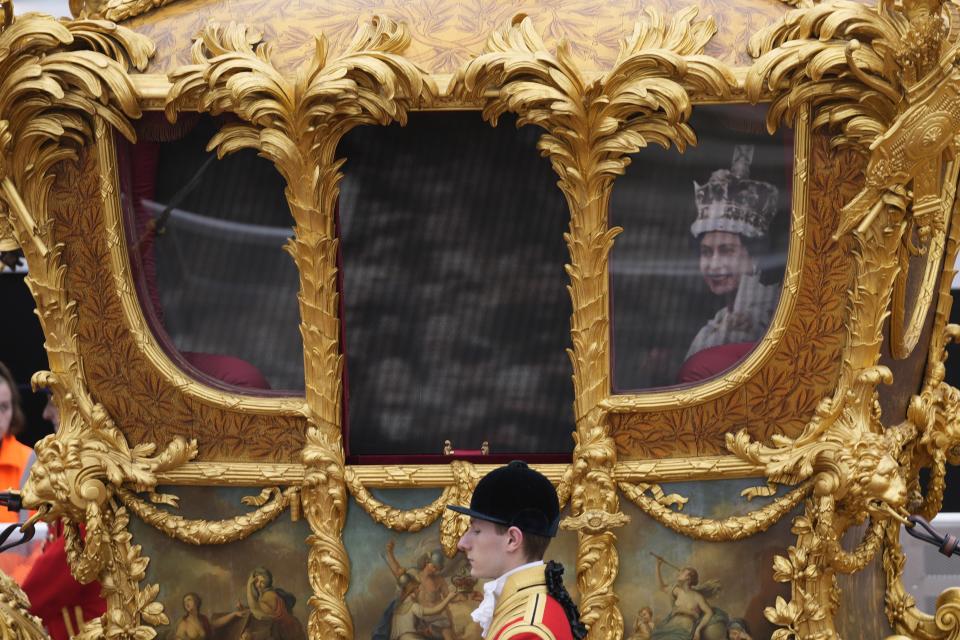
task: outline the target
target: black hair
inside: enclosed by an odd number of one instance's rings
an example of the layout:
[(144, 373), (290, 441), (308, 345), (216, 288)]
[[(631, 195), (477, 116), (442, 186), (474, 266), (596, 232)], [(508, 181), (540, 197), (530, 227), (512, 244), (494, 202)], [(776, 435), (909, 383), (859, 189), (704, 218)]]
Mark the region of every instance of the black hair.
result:
[(565, 587), (562, 578), (564, 571), (563, 565), (553, 561), (546, 562), (545, 578), (548, 594), (556, 600), (562, 607), (570, 624), (574, 640), (581, 640), (587, 636), (587, 627), (581, 622), (579, 611)]

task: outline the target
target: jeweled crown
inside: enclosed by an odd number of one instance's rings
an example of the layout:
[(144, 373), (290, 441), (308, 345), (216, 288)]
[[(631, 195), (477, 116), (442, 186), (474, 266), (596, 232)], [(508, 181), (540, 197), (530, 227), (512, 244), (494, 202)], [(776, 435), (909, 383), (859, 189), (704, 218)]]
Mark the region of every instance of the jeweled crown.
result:
[(740, 234), (750, 238), (759, 238), (767, 235), (772, 218), (776, 213), (778, 197), (778, 188), (767, 182), (749, 179), (754, 147), (750, 145), (739, 145), (734, 148), (731, 168), (714, 171), (707, 183), (701, 185), (694, 181), (695, 199), (698, 215), (691, 227), (691, 233), (696, 237), (711, 231), (721, 231)]

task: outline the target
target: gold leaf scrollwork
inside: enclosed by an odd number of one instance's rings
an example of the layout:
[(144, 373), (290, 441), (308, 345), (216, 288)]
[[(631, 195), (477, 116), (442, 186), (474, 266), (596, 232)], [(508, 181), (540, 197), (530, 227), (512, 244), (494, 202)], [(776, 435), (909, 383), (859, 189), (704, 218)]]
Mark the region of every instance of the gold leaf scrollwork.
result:
[[(759, 509), (747, 514), (720, 519), (713, 519), (687, 515), (670, 509), (670, 505), (686, 503), (686, 499), (673, 494), (666, 496), (659, 490), (659, 497), (653, 488), (660, 489), (655, 485), (619, 483), (619, 487), (626, 497), (643, 511), (660, 523), (678, 533), (691, 538), (713, 541), (727, 541), (743, 539), (764, 531), (777, 522), (783, 516), (797, 506), (812, 489), (812, 484), (808, 481)], [(651, 491), (653, 497), (645, 495), (645, 491)]]
[(603, 311), (608, 305), (607, 260), (619, 228), (608, 228), (606, 214), (613, 182), (629, 163), (629, 155), (652, 143), (683, 148), (696, 141), (687, 121), (691, 112), (690, 94), (723, 97), (736, 82), (730, 70), (701, 52), (716, 30), (713, 20), (695, 21), (696, 9), (691, 7), (667, 20), (651, 9), (638, 23), (630, 37), (624, 40), (615, 66), (601, 77), (590, 81), (578, 70), (565, 41), (551, 54), (528, 18), (521, 15), (489, 37), (485, 51), (462, 67), (454, 79), (451, 93), (463, 100), (484, 101), (483, 116), (493, 124), (507, 111), (518, 114), (518, 125), (536, 124), (545, 130), (537, 146), (549, 158), (571, 211), (570, 229), (565, 236), (570, 255), (571, 332), (573, 347), (569, 352), (574, 372), (576, 434), (571, 497), (571, 515), (565, 525), (580, 530), (578, 576), (582, 616), (593, 637), (617, 637), (623, 633), (623, 621), (612, 590), (619, 562), (610, 528), (624, 524), (612, 472), (617, 457), (601, 404), (609, 392), (609, 328)]
[[(944, 159), (957, 150), (954, 132), (960, 129), (960, 74), (950, 62), (952, 54), (945, 52), (946, 23), (939, 11), (940, 3), (917, 0), (899, 5), (883, 1), (875, 8), (840, 0), (788, 13), (779, 23), (757, 34), (751, 41), (751, 53), (758, 58), (745, 79), (746, 96), (756, 102), (766, 90), (775, 95), (767, 116), (770, 131), (804, 104), (816, 109), (812, 127), (839, 130), (832, 140), (835, 146), (849, 146), (869, 156), (864, 189), (843, 207), (835, 239), (874, 223), (887, 203), (890, 190), (912, 185), (910, 215), (897, 254), (899, 269), (893, 284), (894, 301), (891, 313), (891, 349), (895, 358), (905, 359), (915, 347), (932, 300), (943, 253), (947, 219), (955, 189), (957, 166), (952, 162), (944, 175)], [(912, 312), (908, 318), (905, 307), (911, 257), (927, 253), (925, 270)]]
[[(833, 145), (855, 149), (869, 158), (862, 191), (843, 206), (833, 240), (852, 244), (855, 268), (847, 304), (849, 319), (841, 376), (834, 395), (822, 401), (811, 421), (797, 438), (774, 436), (770, 446), (750, 441), (744, 432), (727, 435), (727, 447), (739, 457), (764, 466), (769, 481), (790, 484), (812, 480), (813, 490), (804, 515), (794, 520), (797, 547), (775, 562), (775, 575), (793, 586), (793, 598), (767, 610), (769, 620), (782, 626), (777, 635), (835, 636), (832, 614), (836, 606), (835, 573), (860, 570), (879, 550), (885, 521), (903, 516), (907, 496), (906, 465), (901, 463), (921, 428), (910, 421), (887, 430), (881, 425), (876, 385), (893, 382), (889, 369), (877, 365), (884, 336), (884, 324), (892, 303), (891, 346), (894, 357), (907, 357), (915, 345), (934, 294), (936, 273), (943, 251), (946, 223), (956, 177), (953, 165), (943, 166), (956, 144), (951, 133), (960, 127), (960, 97), (946, 45), (941, 1), (879, 2), (875, 8), (839, 0), (788, 12), (780, 22), (757, 34), (749, 45), (756, 60), (744, 82), (748, 98), (756, 102), (764, 94), (773, 96), (767, 120), (771, 131), (805, 105), (814, 110), (813, 129), (831, 129)], [(905, 290), (911, 257), (927, 252), (927, 269), (910, 318), (905, 312)], [(871, 523), (855, 552), (844, 552), (838, 541), (850, 525), (863, 522), (869, 514)]]
[[(929, 519), (941, 510), (944, 494), (947, 462), (960, 464), (960, 391), (945, 382), (947, 345), (960, 339), (960, 326), (948, 324), (952, 303), (951, 286), (955, 271), (953, 267), (960, 244), (960, 225), (952, 224), (946, 244), (944, 270), (941, 276), (931, 339), (928, 349), (926, 375), (921, 392), (911, 399), (904, 428), (916, 438), (901, 452), (900, 463), (908, 472), (911, 494), (911, 510)], [(893, 629), (912, 638), (935, 640), (960, 638), (960, 627), (957, 623), (960, 598), (956, 589), (948, 589), (938, 598), (937, 611), (932, 615), (921, 611), (903, 583), (902, 576), (906, 558), (900, 546), (900, 523), (889, 523), (885, 531), (883, 565), (887, 580), (886, 613)], [(920, 493), (919, 470), (929, 466), (930, 474), (925, 496)], [(960, 203), (954, 201), (953, 218), (960, 212)]]
[(242, 540), (264, 527), (275, 519), (295, 501), (298, 488), (289, 488), (285, 490), (275, 487), (265, 489), (261, 496), (254, 496), (252, 500), (245, 498), (244, 503), (259, 506), (255, 511), (219, 521), (199, 520), (191, 520), (158, 508), (140, 499), (131, 491), (124, 489), (118, 490), (118, 497), (126, 507), (146, 523), (176, 540), (196, 545), (206, 545), (221, 544)]
[[(39, 509), (47, 519), (64, 518), (71, 568), (80, 581), (101, 580), (109, 612), (88, 629), (88, 633), (148, 639), (156, 633), (147, 625), (166, 623), (162, 605), (155, 601), (156, 587), (139, 588), (148, 561), (130, 541), (127, 512), (111, 500), (122, 486), (149, 492), (156, 484), (156, 474), (181, 465), (196, 455), (196, 444), (177, 437), (158, 453), (155, 444), (143, 443), (130, 448), (107, 412), (88, 391), (78, 349), (76, 305), (66, 291), (63, 245), (57, 242), (47, 206), (55, 164), (76, 158), (76, 151), (92, 141), (95, 126), (104, 132), (107, 124), (132, 139), (133, 132), (129, 119), (141, 115), (127, 67), (145, 68), (154, 46), (147, 38), (108, 22), (84, 21), (65, 23), (34, 14), (21, 17), (0, 33), (0, 119), (9, 135), (0, 135), (0, 198), (5, 202), (7, 222), (31, 266), (26, 281), (34, 296), (45, 337), (51, 371), (35, 374), (33, 384), (52, 389), (62, 418), (59, 430), (36, 445), (36, 461), (24, 490), (24, 505)], [(76, 522), (85, 523), (86, 535), (81, 540)]]
[(440, 517), (457, 492), (456, 487), (448, 487), (444, 489), (439, 497), (428, 505), (420, 508), (404, 510), (391, 507), (374, 498), (370, 491), (363, 486), (353, 469), (347, 467), (346, 474), (346, 483), (351, 494), (360, 506), (376, 522), (396, 531), (411, 532), (419, 531), (430, 525)]
[[(473, 464), (463, 461), (452, 461), (451, 466), (454, 477), (453, 491), (450, 497), (450, 504), (469, 505), (472, 495), (480, 476)], [(456, 553), (458, 541), (467, 531), (469, 524), (468, 520), (449, 510), (444, 510), (441, 520), (441, 545), (447, 555), (451, 557)]]
[(172, 119), (189, 104), (197, 104), (202, 112), (236, 114), (242, 122), (225, 125), (208, 144), (221, 156), (249, 147), (271, 160), (286, 181), (285, 194), (295, 222), (295, 238), (286, 246), (299, 269), (301, 322), (305, 359), (306, 402), (302, 411), (310, 424), (302, 457), (307, 470), (302, 496), (305, 513), (312, 530), (307, 568), (314, 593), (308, 626), (311, 637), (352, 638), (352, 622), (343, 600), (349, 583), (349, 561), (341, 537), (347, 506), (346, 474), (340, 428), (343, 360), (340, 352), (334, 212), (343, 161), (334, 157), (340, 137), (356, 125), (405, 123), (408, 108), (431, 99), (436, 91), (420, 70), (401, 55), (410, 40), (405, 26), (378, 15), (360, 28), (344, 52), (330, 57), (325, 37), (318, 37), (315, 58), (291, 80), (273, 66), (269, 47), (260, 41), (260, 33), (239, 24), (209, 26), (196, 41), (193, 49), (194, 63), (171, 73), (172, 86), (166, 102), (166, 114)]
[(14, 580), (4, 573), (0, 571), (0, 636), (7, 640), (48, 640), (48, 636), (38, 618), (29, 613), (30, 605), (27, 597), (18, 584)]

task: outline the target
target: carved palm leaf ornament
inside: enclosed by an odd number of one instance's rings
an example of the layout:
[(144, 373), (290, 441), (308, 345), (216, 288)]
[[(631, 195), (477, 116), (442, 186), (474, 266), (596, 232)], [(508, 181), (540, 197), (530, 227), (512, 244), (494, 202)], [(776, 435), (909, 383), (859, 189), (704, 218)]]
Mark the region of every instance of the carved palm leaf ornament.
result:
[[(35, 298), (51, 369), (34, 375), (34, 384), (54, 391), (61, 413), (61, 429), (36, 445), (37, 460), (24, 491), (24, 505), (38, 509), (47, 520), (63, 518), (72, 572), (82, 582), (101, 579), (109, 613), (88, 628), (90, 633), (147, 639), (156, 635), (151, 625), (167, 623), (161, 604), (154, 602), (158, 587), (138, 588), (148, 562), (130, 542), (127, 511), (112, 500), (121, 485), (148, 492), (156, 485), (156, 474), (183, 464), (196, 453), (196, 444), (177, 437), (156, 454), (157, 446), (147, 443), (129, 446), (107, 413), (87, 389), (77, 345), (75, 304), (65, 293), (63, 249), (46, 206), (57, 163), (76, 160), (77, 150), (90, 143), (98, 123), (107, 123), (131, 139), (133, 134), (129, 120), (141, 114), (127, 68), (145, 68), (154, 46), (147, 39), (112, 23), (100, 21), (62, 22), (33, 13), (14, 20), (0, 32), (0, 198), (4, 222), (31, 265), (26, 281)], [(86, 525), (86, 539), (79, 538), (78, 523)]]
[[(751, 53), (758, 58), (746, 77), (746, 95), (756, 101), (764, 91), (773, 95), (767, 123), (771, 131), (803, 105), (814, 110), (813, 127), (833, 131), (833, 145), (854, 148), (868, 157), (865, 187), (843, 208), (834, 240), (850, 243), (857, 261), (849, 295), (847, 341), (840, 381), (833, 396), (822, 401), (813, 419), (797, 438), (774, 436), (770, 445), (751, 441), (745, 432), (726, 436), (729, 449), (742, 458), (764, 466), (768, 479), (776, 483), (814, 482), (805, 515), (793, 521), (798, 544), (774, 562), (775, 579), (793, 584), (792, 601), (779, 600), (766, 616), (780, 626), (774, 637), (837, 637), (833, 620), (837, 600), (835, 574), (862, 570), (879, 550), (885, 529), (898, 532), (907, 497), (905, 469), (898, 462), (905, 445), (921, 427), (914, 412), (906, 422), (886, 430), (881, 423), (876, 386), (892, 382), (891, 370), (878, 364), (886, 319), (892, 308), (891, 345), (895, 357), (905, 358), (915, 346), (940, 274), (947, 224), (956, 172), (942, 173), (944, 159), (951, 155), (960, 115), (952, 53), (944, 51), (945, 24), (939, 2), (881, 2), (874, 8), (839, 0), (789, 12), (780, 23), (760, 32), (751, 42)], [(908, 327), (904, 328), (904, 295), (909, 257), (930, 249), (924, 281)], [(838, 544), (848, 526), (871, 518), (860, 545), (850, 553)], [(956, 259), (953, 248), (946, 259)]]
[(574, 372), (576, 430), (570, 516), (562, 526), (579, 531), (577, 576), (582, 616), (593, 638), (620, 637), (624, 625), (612, 587), (617, 574), (618, 556), (612, 529), (630, 520), (621, 513), (613, 473), (617, 453), (600, 403), (610, 394), (609, 327), (605, 311), (609, 303), (607, 257), (620, 228), (607, 228), (607, 209), (613, 182), (629, 163), (629, 155), (651, 143), (683, 149), (697, 140), (687, 121), (691, 112), (691, 94), (724, 97), (736, 82), (731, 72), (719, 62), (701, 54), (716, 28), (712, 20), (695, 21), (696, 8), (689, 8), (667, 20), (651, 9), (621, 46), (621, 52), (613, 68), (598, 78), (588, 78), (577, 67), (565, 42), (551, 54), (528, 18), (521, 15), (489, 37), (485, 52), (467, 63), (458, 73), (451, 92), (462, 98), (483, 101), (483, 117), (495, 125), (499, 116), (508, 111), (518, 114), (517, 125), (534, 124), (545, 130), (537, 146), (551, 162), (569, 206), (571, 219), (565, 238), (571, 258), (566, 270), (570, 278), (572, 349), (568, 350)]
[(173, 72), (166, 110), (171, 119), (190, 103), (211, 114), (233, 112), (242, 122), (224, 126), (208, 144), (221, 157), (239, 149), (252, 148), (273, 162), (286, 181), (286, 195), (295, 223), (295, 237), (287, 246), (300, 272), (301, 331), (304, 344), (306, 400), (302, 410), (310, 425), (303, 454), (307, 472), (303, 494), (304, 511), (313, 530), (307, 567), (314, 593), (308, 627), (311, 637), (352, 638), (354, 628), (343, 598), (349, 585), (349, 561), (341, 538), (348, 492), (340, 425), (343, 357), (340, 350), (334, 212), (343, 161), (335, 158), (339, 138), (356, 125), (405, 123), (407, 109), (436, 93), (421, 71), (400, 54), (410, 41), (406, 28), (390, 19), (378, 17), (361, 27), (345, 51), (331, 58), (323, 35), (317, 39), (316, 55), (310, 65), (291, 79), (272, 66), (269, 46), (260, 42), (260, 34), (242, 25), (210, 26), (194, 44), (194, 64)]
[[(461, 67), (450, 88), (458, 100), (483, 105), (483, 116), (493, 123), (506, 111), (544, 129), (538, 148), (551, 162), (571, 211), (567, 242), (576, 430), (573, 464), (555, 475), (572, 513), (563, 526), (578, 532), (577, 577), (583, 616), (593, 638), (621, 638), (625, 629), (614, 589), (619, 560), (614, 529), (629, 520), (620, 510), (618, 490), (659, 522), (688, 537), (713, 541), (741, 539), (764, 530), (805, 500), (805, 512), (792, 523), (798, 541), (774, 561), (774, 577), (792, 585), (792, 597), (767, 609), (778, 638), (836, 638), (836, 574), (859, 571), (883, 549), (888, 578), (888, 614), (898, 631), (922, 638), (958, 637), (956, 592), (945, 592), (936, 617), (919, 613), (898, 579), (904, 562), (896, 540), (901, 514), (921, 466), (932, 466), (929, 492), (913, 502), (924, 515), (940, 510), (945, 463), (958, 457), (960, 392), (943, 382), (944, 347), (960, 330), (948, 324), (950, 268), (941, 274), (941, 260), (955, 261), (960, 230), (947, 228), (954, 202), (956, 131), (960, 130), (960, 81), (954, 48), (948, 51), (942, 1), (881, 1), (874, 8), (843, 1), (800, 6), (750, 42), (755, 63), (742, 77), (703, 52), (716, 30), (713, 19), (698, 21), (693, 7), (666, 18), (651, 10), (638, 22), (609, 71), (592, 75), (580, 70), (565, 43), (550, 52), (529, 19), (520, 16), (490, 36), (484, 52)], [(298, 267), (307, 394), (301, 410), (309, 422), (303, 487), (267, 488), (245, 502), (258, 509), (250, 516), (217, 523), (182, 518), (151, 505), (176, 499), (153, 494), (158, 474), (174, 472), (196, 454), (196, 444), (177, 437), (162, 450), (148, 443), (131, 447), (87, 387), (77, 344), (75, 302), (66, 295), (63, 248), (46, 206), (56, 167), (114, 129), (132, 138), (131, 118), (139, 117), (138, 99), (127, 70), (144, 68), (154, 48), (147, 39), (113, 23), (28, 16), (13, 20), (6, 1), (0, 41), (0, 250), (19, 245), (30, 263), (29, 280), (46, 337), (51, 368), (34, 379), (55, 392), (62, 414), (62, 430), (41, 442), (25, 498), (49, 518), (66, 517), (68, 549), (78, 579), (102, 579), (110, 610), (89, 634), (149, 639), (166, 619), (154, 585), (140, 590), (147, 562), (127, 533), (128, 511), (180, 541), (211, 545), (242, 538), (289, 508), (298, 513), (301, 500), (312, 529), (307, 567), (314, 593), (308, 629), (313, 638), (351, 638), (354, 630), (344, 599), (351, 573), (342, 535), (349, 491), (376, 522), (397, 531), (417, 531), (440, 518), (444, 549), (450, 553), (464, 523), (441, 514), (446, 502), (466, 502), (480, 474), (468, 463), (454, 462), (441, 497), (421, 509), (399, 510), (377, 501), (364, 485), (362, 470), (345, 467), (341, 436), (341, 380), (334, 211), (343, 160), (335, 158), (337, 143), (353, 126), (404, 122), (409, 108), (429, 105), (437, 92), (429, 78), (402, 55), (410, 39), (404, 26), (381, 16), (362, 26), (345, 50), (332, 56), (322, 35), (312, 61), (292, 76), (277, 69), (259, 33), (241, 25), (210, 25), (194, 43), (194, 63), (173, 72), (165, 109), (172, 120), (182, 110), (237, 114), (240, 122), (226, 124), (209, 143), (221, 156), (250, 147), (272, 161), (284, 178), (296, 235), (287, 247)], [(744, 432), (727, 436), (730, 451), (763, 472), (770, 484), (749, 495), (772, 495), (779, 483), (793, 489), (750, 514), (719, 520), (682, 515), (685, 498), (621, 477), (605, 409), (610, 393), (608, 256), (618, 231), (606, 223), (610, 192), (635, 152), (651, 143), (682, 150), (697, 140), (687, 120), (697, 99), (728, 100), (742, 90), (751, 101), (770, 99), (770, 130), (809, 110), (812, 128), (830, 131), (837, 148), (854, 148), (868, 159), (865, 188), (843, 208), (836, 236), (855, 256), (840, 382), (799, 436), (754, 443)], [(878, 363), (888, 315), (894, 356), (904, 358), (914, 349), (940, 283), (926, 381), (901, 424), (885, 429), (880, 422), (877, 386), (892, 374)], [(839, 541), (850, 525), (870, 520), (856, 549), (845, 551)], [(919, 295), (906, 292), (908, 269), (927, 253)], [(118, 19), (142, 10), (118, 0), (104, 6)]]

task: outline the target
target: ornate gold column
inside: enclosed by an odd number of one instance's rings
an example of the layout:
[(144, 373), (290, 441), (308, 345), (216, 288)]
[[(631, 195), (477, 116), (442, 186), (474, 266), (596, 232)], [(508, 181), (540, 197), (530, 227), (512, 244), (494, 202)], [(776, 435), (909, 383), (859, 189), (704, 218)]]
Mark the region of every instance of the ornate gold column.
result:
[(333, 225), (342, 161), (335, 158), (340, 137), (357, 125), (405, 122), (407, 109), (434, 94), (418, 68), (400, 55), (409, 41), (404, 26), (379, 16), (360, 28), (345, 52), (330, 58), (325, 39), (320, 35), (312, 64), (290, 79), (271, 65), (269, 49), (257, 32), (239, 24), (208, 27), (194, 45), (194, 64), (175, 71), (166, 109), (169, 118), (196, 103), (200, 111), (236, 114), (242, 122), (224, 126), (208, 144), (221, 156), (249, 147), (271, 160), (287, 182), (286, 195), (295, 223), (295, 237), (287, 246), (300, 272), (301, 332), (304, 344), (306, 398), (303, 413), (310, 423), (302, 459), (307, 469), (302, 497), (305, 513), (313, 532), (309, 539), (308, 570), (314, 593), (308, 627), (311, 638), (353, 638), (353, 625), (343, 599), (349, 584), (349, 561), (341, 536), (348, 501), (341, 430), (342, 373), (343, 357), (340, 348), (336, 257), (338, 244)]
[(613, 470), (618, 460), (602, 403), (610, 396), (609, 298), (608, 257), (619, 228), (609, 228), (606, 211), (614, 181), (630, 162), (628, 155), (651, 143), (682, 148), (696, 140), (686, 121), (691, 113), (690, 93), (722, 97), (735, 82), (732, 75), (721, 63), (699, 55), (715, 31), (713, 20), (695, 22), (696, 8), (690, 8), (667, 20), (652, 10), (638, 22), (631, 37), (625, 41), (615, 66), (600, 78), (588, 79), (576, 66), (564, 42), (551, 54), (527, 18), (521, 15), (489, 37), (485, 52), (459, 70), (452, 91), (458, 98), (484, 101), (483, 116), (495, 125), (499, 116), (508, 111), (518, 114), (518, 125), (536, 124), (545, 130), (537, 147), (549, 158), (570, 208), (570, 227), (565, 236), (571, 259), (566, 269), (570, 279), (572, 349), (568, 350), (573, 367), (575, 432), (570, 516), (562, 525), (578, 531), (579, 544), (577, 574), (583, 620), (594, 638), (621, 637), (624, 624), (613, 589), (619, 563), (614, 530), (629, 520), (620, 510)]
[[(128, 68), (144, 69), (154, 47), (148, 39), (106, 21), (64, 23), (44, 16), (30, 15), (15, 19), (0, 32), (0, 208), (0, 228), (8, 228), (30, 264), (26, 282), (35, 298), (51, 369), (34, 375), (33, 384), (52, 390), (62, 416), (58, 432), (41, 440), (36, 447), (37, 460), (24, 491), (24, 505), (39, 509), (46, 520), (63, 519), (71, 569), (80, 582), (101, 581), (109, 612), (89, 628), (90, 633), (144, 639), (156, 634), (150, 626), (168, 622), (161, 605), (154, 601), (158, 587), (139, 588), (148, 561), (130, 541), (127, 511), (113, 499), (122, 486), (138, 491), (153, 491), (157, 474), (181, 465), (196, 454), (196, 444), (177, 437), (155, 456), (156, 444), (140, 443), (130, 448), (108, 414), (88, 390), (77, 345), (75, 304), (65, 286), (66, 263), (47, 204), (56, 166), (90, 147), (94, 136), (113, 135), (108, 125), (132, 139), (133, 133), (129, 120), (140, 113)], [(87, 526), (84, 540), (79, 536), (78, 522)]]

